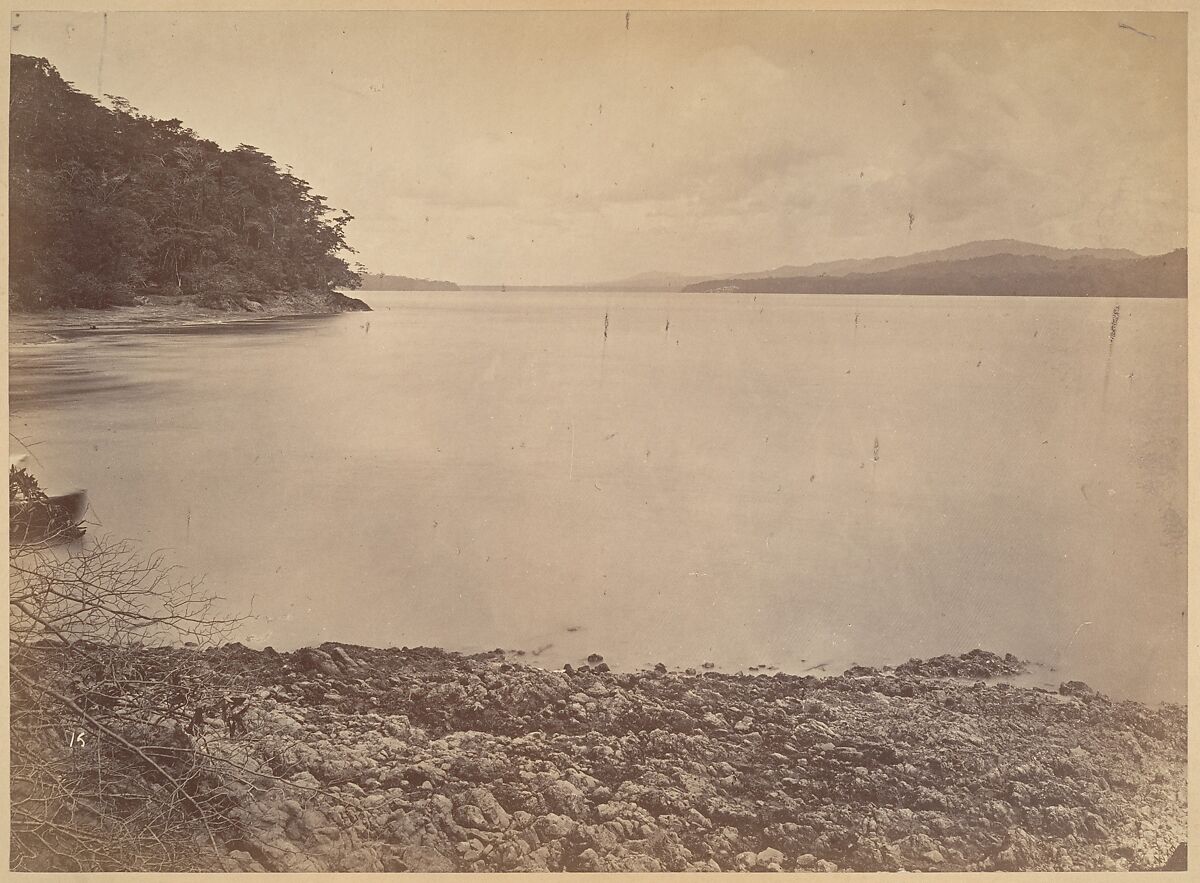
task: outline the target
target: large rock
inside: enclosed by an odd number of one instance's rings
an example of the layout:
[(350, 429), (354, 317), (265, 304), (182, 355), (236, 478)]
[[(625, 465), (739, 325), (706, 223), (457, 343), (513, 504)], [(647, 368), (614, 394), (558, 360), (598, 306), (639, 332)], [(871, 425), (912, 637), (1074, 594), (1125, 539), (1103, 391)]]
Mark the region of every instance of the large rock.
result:
[(756, 859), (758, 865), (769, 868), (773, 870), (780, 870), (785, 859), (784, 854), (779, 850), (772, 847), (768, 847), (757, 854)]
[(388, 871), (404, 871), (434, 873), (454, 872), (457, 868), (453, 860), (433, 847), (420, 845), (410, 845), (400, 849), (398, 855), (391, 862), (389, 867), (384, 868)]
[(565, 780), (561, 779), (550, 782), (540, 790), (540, 797), (546, 811), (560, 814), (576, 819), (582, 818), (586, 812), (587, 805), (584, 795), (576, 786)]
[(571, 818), (554, 813), (550, 813), (535, 820), (532, 826), (536, 834), (545, 842), (561, 839), (569, 836), (575, 831), (578, 823)]
[(307, 672), (317, 672), (329, 676), (337, 677), (343, 673), (331, 656), (324, 651), (316, 648), (302, 648), (293, 654), (293, 663), (299, 670)]
[(1053, 870), (1053, 865), (1051, 861), (1052, 851), (1048, 849), (1047, 845), (1020, 827), (1014, 827), (1008, 831), (1006, 838), (996, 855), (994, 864), (997, 870), (1008, 871), (1034, 871)]
[(344, 649), (340, 647), (334, 647), (330, 654), (333, 661), (340, 665), (352, 670), (359, 667), (358, 662), (348, 655)]
[(510, 817), (491, 792), (484, 788), (473, 788), (463, 794), (455, 801), (457, 806), (455, 817), (459, 824), (469, 828), (498, 831), (508, 828), (510, 824)]

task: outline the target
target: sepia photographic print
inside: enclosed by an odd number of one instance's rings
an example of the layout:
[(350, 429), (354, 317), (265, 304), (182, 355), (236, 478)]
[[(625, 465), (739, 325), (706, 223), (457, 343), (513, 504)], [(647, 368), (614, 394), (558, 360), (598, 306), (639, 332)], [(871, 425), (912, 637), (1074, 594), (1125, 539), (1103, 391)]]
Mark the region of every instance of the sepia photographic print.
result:
[(1188, 504), (1187, 291), (1187, 14), (1182, 12), (630, 10), (12, 11), (9, 20), (8, 212), (10, 872), (779, 872), (1184, 871), (1187, 867)]

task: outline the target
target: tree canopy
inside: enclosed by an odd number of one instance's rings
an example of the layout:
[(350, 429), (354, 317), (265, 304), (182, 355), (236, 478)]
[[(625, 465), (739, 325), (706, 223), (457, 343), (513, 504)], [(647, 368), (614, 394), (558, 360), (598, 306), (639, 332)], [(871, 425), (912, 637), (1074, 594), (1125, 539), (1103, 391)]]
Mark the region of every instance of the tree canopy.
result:
[(352, 215), (334, 209), (304, 181), (278, 166), (274, 159), (248, 144), (226, 151), (187, 128), (177, 119), (159, 120), (143, 114), (122, 98), (106, 95), (103, 102), (72, 87), (46, 59), (13, 54), (11, 58), (10, 125), (10, 304), (14, 309), (37, 310), (60, 306), (102, 307), (130, 302), (139, 294), (191, 294), (213, 306), (232, 295), (331, 291), (337, 287), (357, 288), (360, 279), (343, 256), (352, 253), (344, 234)]

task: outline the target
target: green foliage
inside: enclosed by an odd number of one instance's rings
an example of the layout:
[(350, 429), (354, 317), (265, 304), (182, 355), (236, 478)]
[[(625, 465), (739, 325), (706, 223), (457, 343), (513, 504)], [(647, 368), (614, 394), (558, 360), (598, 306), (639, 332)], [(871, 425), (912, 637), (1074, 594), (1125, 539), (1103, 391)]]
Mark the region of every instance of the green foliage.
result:
[(334, 210), (304, 181), (279, 168), (273, 159), (248, 144), (226, 151), (173, 120), (162, 121), (143, 115), (123, 99), (105, 95), (106, 104), (71, 87), (47, 60), (14, 54), (11, 58), (10, 129), (10, 304), (14, 309), (37, 310), (60, 306), (103, 307), (132, 301), (139, 293), (200, 295), (216, 300), (238, 293), (318, 291), (358, 287), (359, 277), (342, 256), (353, 253), (344, 236), (352, 215)]

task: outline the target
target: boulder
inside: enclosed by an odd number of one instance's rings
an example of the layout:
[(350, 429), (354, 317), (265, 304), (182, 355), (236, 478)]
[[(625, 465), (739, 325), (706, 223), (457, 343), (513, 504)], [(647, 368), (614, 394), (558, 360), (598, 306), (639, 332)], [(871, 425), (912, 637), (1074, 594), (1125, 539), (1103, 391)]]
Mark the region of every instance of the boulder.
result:
[(757, 853), (757, 863), (763, 866), (776, 865), (781, 866), (785, 859), (784, 855), (780, 850), (769, 847)]
[(460, 825), (474, 829), (498, 831), (508, 828), (511, 822), (511, 818), (490, 791), (484, 788), (473, 788), (459, 796), (455, 801), (457, 808), (454, 816)]
[(535, 820), (532, 825), (533, 830), (544, 843), (570, 836), (576, 830), (578, 823), (571, 818), (553, 813), (550, 813)]
[(421, 845), (410, 845), (402, 848), (399, 854), (401, 867), (394, 866), (386, 869), (392, 871), (405, 871), (435, 873), (455, 872), (456, 868), (454, 861), (433, 847)]
[(758, 863), (757, 854), (752, 851), (746, 851), (738, 854), (735, 858), (736, 869), (742, 871), (753, 870)]
[(309, 672), (316, 672), (330, 676), (341, 676), (341, 670), (330, 655), (324, 651), (316, 648), (302, 648), (293, 654), (293, 663), (300, 671)]
[(540, 798), (547, 811), (577, 819), (581, 818), (586, 813), (586, 801), (582, 792), (574, 785), (568, 781), (560, 779), (551, 782), (541, 789)]

